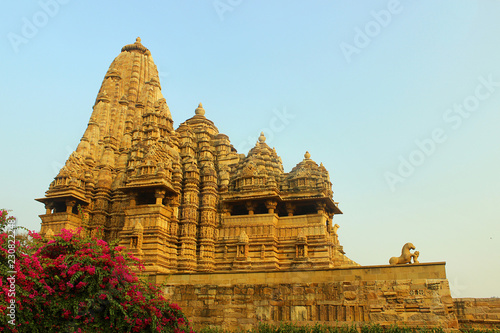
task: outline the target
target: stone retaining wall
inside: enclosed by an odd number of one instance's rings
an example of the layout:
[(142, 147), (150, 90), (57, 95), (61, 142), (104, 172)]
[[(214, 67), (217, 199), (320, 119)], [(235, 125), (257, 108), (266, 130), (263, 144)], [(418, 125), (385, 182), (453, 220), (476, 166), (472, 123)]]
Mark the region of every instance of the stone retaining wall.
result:
[(454, 299), (454, 303), (458, 320), (460, 327), (466, 327), (484, 329), (491, 329), (495, 328), (500, 329), (500, 298), (458, 298)]
[(207, 325), (219, 326), (225, 329), (250, 329), (261, 321), (271, 323), (291, 321), (299, 325), (322, 323), (334, 325), (355, 324), (366, 322), (378, 323), (384, 326), (394, 324), (412, 326), (440, 326), (446, 328), (457, 328), (458, 324), (445, 271), (445, 262), (391, 266), (363, 266), (359, 267), (317, 270), (260, 272), (203, 273), (163, 275), (156, 276), (156, 283), (166, 282), (165, 292), (167, 297), (181, 306), (196, 328)]

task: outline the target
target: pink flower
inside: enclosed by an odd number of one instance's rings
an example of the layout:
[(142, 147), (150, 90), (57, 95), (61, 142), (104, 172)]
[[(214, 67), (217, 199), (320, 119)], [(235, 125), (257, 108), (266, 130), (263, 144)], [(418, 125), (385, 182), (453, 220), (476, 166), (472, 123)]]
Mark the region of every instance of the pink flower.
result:
[(76, 285), (76, 289), (80, 289), (87, 285), (89, 283), (85, 282), (82, 282), (82, 281), (80, 282)]
[(79, 264), (74, 264), (74, 266), (73, 264), (69, 270), (68, 269), (68, 273), (71, 277), (73, 275), (81, 268)]
[(68, 319), (71, 312), (69, 310), (65, 309), (63, 309), (63, 313), (62, 314), (63, 318)]
[(95, 267), (93, 266), (86, 266), (86, 268), (87, 272), (91, 275), (94, 275), (95, 273)]
[(180, 306), (179, 305), (175, 303), (171, 303), (170, 306), (171, 308), (177, 310), (181, 310)]

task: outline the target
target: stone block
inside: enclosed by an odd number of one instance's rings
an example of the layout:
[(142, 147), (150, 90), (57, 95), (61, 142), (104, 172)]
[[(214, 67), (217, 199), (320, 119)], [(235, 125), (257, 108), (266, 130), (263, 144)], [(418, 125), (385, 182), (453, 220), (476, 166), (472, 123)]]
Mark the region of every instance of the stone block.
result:
[(273, 293), (273, 289), (268, 287), (264, 287), (262, 290), (262, 294), (268, 296), (272, 295)]
[(290, 320), (293, 321), (308, 321), (307, 308), (306, 306), (292, 306), (291, 309), (290, 316)]
[(353, 291), (345, 291), (343, 294), (345, 299), (351, 301), (356, 299), (357, 297), (357, 293)]

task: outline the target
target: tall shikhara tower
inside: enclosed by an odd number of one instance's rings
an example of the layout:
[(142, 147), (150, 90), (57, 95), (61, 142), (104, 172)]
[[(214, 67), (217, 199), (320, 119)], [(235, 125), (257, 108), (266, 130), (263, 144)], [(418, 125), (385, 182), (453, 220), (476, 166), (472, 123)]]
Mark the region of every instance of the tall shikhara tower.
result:
[[(72, 229), (82, 228), (87, 232), (101, 235), (105, 240), (119, 239), (120, 243), (145, 261), (147, 269), (151, 274), (177, 272), (322, 268), (358, 265), (345, 256), (337, 236), (338, 225), (332, 225), (333, 215), (342, 213), (332, 198), (331, 184), (327, 170), (310, 159), (309, 153), (288, 173), (284, 172), (281, 160), (274, 148), (269, 147), (263, 134), (247, 156), (237, 153), (226, 135), (219, 133), (214, 123), (205, 117), (205, 111), (200, 103), (193, 116), (174, 130), (172, 115), (162, 94), (157, 69), (149, 50), (143, 46), (138, 38), (134, 44), (126, 45), (107, 71), (95, 102), (88, 126), (76, 150), (72, 153), (40, 202), (45, 204), (46, 214), (42, 215), (41, 233), (49, 237), (63, 228)], [(80, 215), (78, 207), (85, 213)]]

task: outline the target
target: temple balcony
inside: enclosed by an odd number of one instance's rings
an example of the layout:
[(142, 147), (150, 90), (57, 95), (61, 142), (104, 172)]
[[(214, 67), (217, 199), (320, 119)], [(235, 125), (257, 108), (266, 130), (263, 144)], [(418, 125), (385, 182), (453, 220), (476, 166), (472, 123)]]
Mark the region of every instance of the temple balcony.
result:
[(131, 229), (135, 226), (138, 221), (140, 221), (144, 228), (155, 227), (167, 228), (167, 224), (170, 220), (172, 216), (173, 210), (171, 207), (159, 204), (150, 204), (146, 205), (141, 205), (125, 208), (124, 212), (126, 217), (125, 220), (124, 230)]
[(76, 230), (82, 226), (82, 219), (79, 215), (71, 213), (63, 212), (55, 213), (39, 215), (42, 221), (42, 224), (40, 234), (45, 234), (50, 228), (54, 234), (58, 234), (63, 228), (66, 229)]
[(256, 214), (252, 215), (246, 215), (224, 216), (222, 218), (222, 226), (225, 227), (235, 226), (256, 225), (276, 225), (278, 222), (278, 216), (275, 214)]
[(278, 227), (287, 227), (299, 225), (304, 226), (311, 225), (315, 224), (325, 226), (328, 219), (327, 215), (323, 213), (319, 214), (310, 214), (302, 215), (284, 216), (279, 218)]

